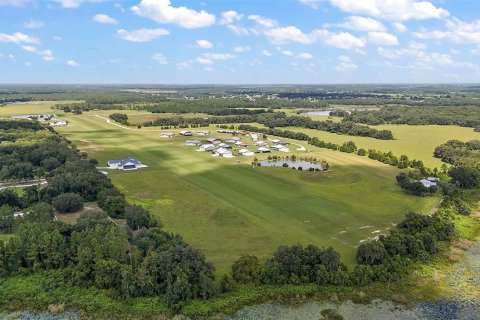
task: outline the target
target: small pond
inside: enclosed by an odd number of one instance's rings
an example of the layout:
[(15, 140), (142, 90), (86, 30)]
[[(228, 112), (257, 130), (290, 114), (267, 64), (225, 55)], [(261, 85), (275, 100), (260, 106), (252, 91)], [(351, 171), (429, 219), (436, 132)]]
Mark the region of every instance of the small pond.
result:
[(313, 169), (316, 171), (323, 171), (323, 166), (319, 163), (313, 163), (308, 161), (296, 160), (280, 159), (282, 160), (270, 160), (272, 161), (267, 160), (259, 161), (259, 166), (268, 167), (284, 167), (288, 168), (283, 164), (287, 164), (289, 168), (293, 168), (297, 169), (301, 166), (302, 170), (307, 170)]
[(322, 116), (329, 116), (329, 114), (331, 110), (318, 110), (316, 111), (311, 111), (303, 113), (303, 114), (307, 115)]

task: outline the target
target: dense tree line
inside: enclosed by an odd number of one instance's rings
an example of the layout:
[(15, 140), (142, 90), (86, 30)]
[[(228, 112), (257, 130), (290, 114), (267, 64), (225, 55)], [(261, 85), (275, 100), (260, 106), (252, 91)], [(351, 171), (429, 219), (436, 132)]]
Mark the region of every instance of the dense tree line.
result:
[(349, 115), (345, 115), (343, 121), (349, 121), (371, 125), (390, 124), (425, 125), (456, 125), (464, 127), (470, 127), (474, 128), (480, 126), (480, 114), (477, 106), (461, 107), (422, 106), (416, 107), (394, 106), (387, 106), (377, 110), (352, 111)]
[(434, 152), (434, 156), (442, 160), (442, 161), (454, 165), (450, 169), (448, 173), (454, 183), (456, 183), (462, 188), (466, 189), (478, 187), (480, 184), (480, 140), (472, 140), (467, 142), (463, 142), (458, 140), (450, 140), (443, 144), (437, 147)]
[(221, 289), (225, 292), (234, 290), (238, 285), (249, 284), (264, 284), (273, 285), (314, 283), (320, 285), (353, 286), (363, 286), (375, 281), (386, 282), (393, 281), (408, 273), (411, 262), (416, 260), (425, 261), (439, 251), (439, 243), (451, 240), (455, 232), (454, 226), (446, 216), (440, 213), (428, 216), (413, 213), (409, 213), (389, 235), (382, 235), (377, 239), (361, 243), (357, 251), (357, 264), (351, 272), (341, 261), (340, 254), (332, 248), (322, 248), (312, 245), (305, 247), (301, 245), (283, 246), (279, 247), (265, 263), (261, 263), (255, 256), (242, 256), (232, 264), (230, 273), (224, 275), (221, 281)]
[(480, 162), (480, 140), (472, 140), (467, 142), (463, 142), (458, 140), (450, 140), (445, 143), (435, 148), (433, 156), (440, 159), (444, 162), (454, 165), (462, 165), (476, 167)]

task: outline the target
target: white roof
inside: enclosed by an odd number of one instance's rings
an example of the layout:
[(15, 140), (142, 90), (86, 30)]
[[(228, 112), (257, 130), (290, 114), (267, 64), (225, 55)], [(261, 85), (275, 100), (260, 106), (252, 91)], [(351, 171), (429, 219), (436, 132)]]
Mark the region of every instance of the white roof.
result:
[(232, 152), (228, 150), (223, 148), (220, 148), (216, 150), (216, 153), (223, 154), (227, 153), (231, 153)]
[(215, 148), (215, 145), (211, 144), (204, 144), (200, 147), (203, 148)]
[(436, 182), (434, 182), (424, 179), (423, 179), (419, 181), (422, 185), (428, 188), (432, 186), (436, 186), (437, 185)]
[(260, 147), (256, 150), (261, 151), (269, 151), (271, 150), (265, 147)]

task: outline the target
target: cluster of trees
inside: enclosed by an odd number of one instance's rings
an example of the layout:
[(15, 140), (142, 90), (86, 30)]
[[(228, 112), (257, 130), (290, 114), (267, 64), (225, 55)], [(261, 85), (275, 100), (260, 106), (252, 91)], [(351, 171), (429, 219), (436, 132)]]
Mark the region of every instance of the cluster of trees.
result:
[[(396, 177), (396, 179), (401, 188), (410, 194), (418, 196), (423, 196), (435, 194), (437, 191), (437, 186), (433, 185), (429, 187), (426, 187), (421, 183), (417, 180), (412, 181), (409, 173), (401, 172)], [(418, 175), (414, 175), (414, 179), (419, 179)]]
[(110, 115), (109, 114), (109, 118), (117, 122), (125, 125), (129, 125), (128, 119), (128, 115), (126, 114), (118, 113), (114, 113)]
[[(60, 211), (69, 212), (81, 209), (84, 200), (91, 202), (96, 201), (100, 207), (112, 217), (121, 218), (125, 215), (126, 200), (105, 175), (96, 170), (97, 161), (93, 159), (86, 159), (87, 155), (79, 151), (73, 144), (57, 134), (53, 131), (48, 131), (41, 127), (35, 127), (35, 122), (25, 121), (6, 121), (7, 125), (0, 123), (0, 132), (6, 131), (2, 128), (9, 128), (18, 124), (16, 132), (26, 132), (38, 129), (37, 131), (47, 133), (43, 135), (36, 135), (37, 140), (29, 141), (21, 140), (11, 143), (0, 145), (0, 181), (16, 181), (37, 178), (45, 178), (48, 182), (47, 186), (38, 190), (39, 200), (53, 205)], [(26, 123), (33, 123), (34, 129), (24, 127)]]
[(280, 247), (274, 252), (273, 256), (264, 263), (260, 263), (257, 257), (248, 255), (241, 257), (233, 263), (230, 273), (224, 275), (221, 281), (221, 290), (225, 292), (234, 290), (238, 285), (249, 284), (264, 284), (273, 285), (314, 283), (320, 285), (350, 286), (354, 285), (363, 286), (375, 281), (388, 282), (408, 273), (408, 267), (413, 260), (427, 261), (432, 254), (438, 252), (439, 242), (449, 240), (454, 236), (455, 228), (448, 218), (440, 214), (428, 216), (412, 213), (408, 213), (396, 229), (386, 236), (380, 236), (378, 240), (374, 240), (361, 243), (357, 251), (357, 258), (358, 264), (351, 272), (341, 261), (340, 254), (332, 248), (322, 248), (312, 245), (305, 247), (298, 245)]
[(344, 116), (343, 120), (372, 125), (376, 125), (389, 123), (394, 124), (425, 125), (456, 125), (464, 127), (470, 127), (474, 128), (480, 126), (480, 116), (477, 106), (460, 107), (434, 106), (420, 106), (416, 107), (396, 106), (387, 106), (377, 110), (357, 111), (353, 111), (349, 114)]
[(458, 165), (469, 166), (473, 167), (477, 166), (480, 161), (480, 140), (472, 140), (467, 142), (463, 142), (458, 140), (450, 140), (445, 143), (441, 145), (436, 147), (433, 155), (437, 158), (441, 159), (442, 161), (453, 165)]
[(396, 229), (387, 236), (381, 235), (378, 240), (374, 240), (362, 243), (357, 250), (357, 262), (361, 265), (373, 267), (387, 263), (390, 264), (392, 260), (400, 258), (405, 261), (414, 260), (427, 261), (431, 255), (439, 252), (439, 242), (451, 240), (455, 233), (455, 227), (448, 217), (442, 211), (430, 216), (412, 213), (407, 214), (404, 220), (398, 224)]
[(434, 157), (440, 158), (442, 161), (453, 165), (448, 172), (453, 182), (458, 184), (462, 188), (466, 189), (480, 187), (480, 140), (472, 140), (467, 142), (463, 142), (458, 140), (451, 140), (435, 148)]
[(178, 309), (186, 301), (194, 299), (206, 299), (214, 295), (214, 266), (206, 261), (203, 254), (183, 241), (179, 236), (168, 233), (158, 228), (143, 228), (134, 232), (128, 229), (117, 226), (109, 220), (104, 212), (86, 212), (81, 215), (75, 225), (69, 225), (53, 220), (53, 210), (49, 205), (41, 203), (27, 209), (29, 214), (22, 218), (17, 218), (14, 235), (6, 243), (0, 242), (0, 276), (5, 277), (47, 270), (59, 270), (60, 280), (73, 285), (86, 287), (93, 286), (102, 289), (109, 289), (121, 297), (151, 296), (164, 294), (167, 305)]

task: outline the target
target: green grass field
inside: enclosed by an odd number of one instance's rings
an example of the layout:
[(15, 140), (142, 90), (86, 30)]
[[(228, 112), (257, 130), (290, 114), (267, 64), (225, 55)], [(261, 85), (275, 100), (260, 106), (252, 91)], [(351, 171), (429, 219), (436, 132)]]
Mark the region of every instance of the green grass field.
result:
[[(105, 166), (108, 159), (135, 156), (150, 167), (131, 172), (109, 171), (110, 178), (126, 195), (131, 202), (144, 205), (162, 222), (166, 229), (180, 234), (190, 243), (202, 249), (208, 258), (214, 262), (219, 274), (228, 270), (232, 262), (243, 254), (254, 254), (265, 260), (279, 245), (300, 243), (305, 244), (313, 243), (320, 246), (332, 246), (341, 253), (344, 261), (349, 264), (353, 263), (356, 248), (361, 240), (386, 232), (410, 210), (427, 213), (437, 204), (438, 198), (419, 198), (405, 195), (395, 184), (397, 169), (359, 156), (315, 148), (302, 143), (310, 151), (296, 156), (318, 157), (327, 160), (331, 166), (331, 171), (326, 173), (293, 171), (289, 169), (258, 167), (254, 169), (250, 166), (251, 158), (239, 157), (233, 159), (213, 158), (208, 154), (195, 152), (193, 148), (184, 145), (184, 138), (164, 139), (159, 136), (160, 131), (156, 128), (126, 129), (110, 124), (94, 115), (108, 116), (114, 111), (94, 111), (79, 115), (66, 115), (69, 126), (57, 130)], [(0, 109), (0, 113), (17, 114), (21, 106), (11, 106)], [(45, 112), (49, 104), (44, 104), (39, 112)], [(146, 114), (138, 111), (139, 116)], [(257, 156), (261, 159), (267, 156)]]
[(456, 126), (441, 126), (433, 125), (421, 126), (399, 125), (382, 125), (371, 127), (381, 130), (386, 129), (391, 130), (394, 136), (395, 140), (380, 140), (367, 137), (360, 137), (336, 134), (317, 130), (293, 127), (281, 128), (288, 130), (303, 132), (313, 137), (317, 137), (322, 140), (339, 144), (349, 141), (354, 141), (358, 148), (371, 149), (376, 149), (386, 152), (391, 151), (398, 156), (404, 154), (408, 156), (412, 159), (422, 160), (427, 167), (440, 167), (442, 164), (441, 160), (433, 157), (434, 148), (449, 140), (456, 139), (463, 141), (467, 141), (475, 139), (480, 139), (480, 133), (476, 132), (471, 128), (467, 128)]
[(91, 113), (70, 118), (71, 126), (58, 130), (103, 164), (109, 159), (130, 156), (138, 157), (148, 168), (132, 172), (109, 172), (111, 179), (127, 196), (130, 201), (144, 205), (164, 224), (167, 229), (180, 234), (189, 242), (203, 250), (209, 259), (213, 260), (219, 272), (225, 272), (234, 260), (243, 254), (254, 254), (262, 258), (268, 257), (279, 245), (299, 243), (334, 247), (341, 253), (347, 263), (354, 262), (355, 248), (361, 240), (385, 232), (409, 210), (428, 212), (438, 202), (437, 198), (417, 198), (404, 195), (394, 182), (397, 169), (358, 156), (317, 149), (304, 155), (324, 158), (332, 165), (332, 171), (327, 173), (300, 172), (282, 168), (252, 168), (249, 164), (252, 159), (214, 159), (209, 154), (195, 152), (193, 148), (184, 146), (184, 138), (165, 139), (159, 138), (159, 131), (151, 128), (136, 130), (127, 130), (109, 124)]

